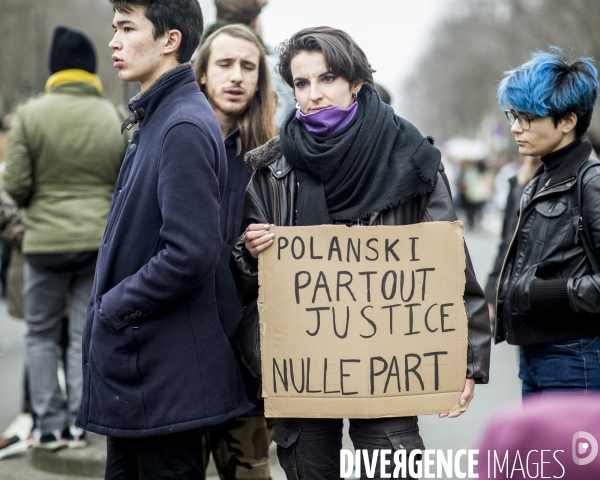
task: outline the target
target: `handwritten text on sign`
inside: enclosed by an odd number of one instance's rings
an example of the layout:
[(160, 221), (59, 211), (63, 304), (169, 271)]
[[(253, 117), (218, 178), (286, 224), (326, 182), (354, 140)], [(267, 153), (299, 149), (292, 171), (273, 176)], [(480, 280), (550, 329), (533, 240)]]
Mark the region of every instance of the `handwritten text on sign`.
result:
[(461, 223), (434, 222), (409, 226), (387, 227), (362, 227), (328, 226), (306, 227), (274, 227), (274, 244), (261, 255), (259, 261), (259, 301), (263, 380), (263, 392), (267, 416), (367, 418), (443, 412), (455, 407), (464, 384), (466, 367), (467, 324), (463, 301), (465, 258)]

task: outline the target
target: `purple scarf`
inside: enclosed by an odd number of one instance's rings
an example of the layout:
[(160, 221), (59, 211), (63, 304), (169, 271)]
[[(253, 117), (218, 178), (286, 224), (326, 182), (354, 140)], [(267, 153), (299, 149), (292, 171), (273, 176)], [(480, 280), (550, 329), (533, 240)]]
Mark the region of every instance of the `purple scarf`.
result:
[(295, 117), (305, 126), (309, 133), (320, 136), (329, 136), (338, 132), (350, 123), (356, 114), (358, 107), (358, 102), (354, 101), (347, 109), (342, 109), (338, 106), (332, 107), (310, 114), (303, 114), (299, 108), (296, 111)]

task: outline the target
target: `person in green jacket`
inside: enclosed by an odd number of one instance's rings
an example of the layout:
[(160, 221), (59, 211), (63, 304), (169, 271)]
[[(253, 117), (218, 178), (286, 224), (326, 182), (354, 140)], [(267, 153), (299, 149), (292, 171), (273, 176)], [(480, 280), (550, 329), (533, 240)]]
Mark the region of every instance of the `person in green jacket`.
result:
[[(81, 347), (83, 326), (93, 281), (95, 266), (114, 188), (127, 145), (127, 138), (120, 135), (120, 126), (124, 117), (114, 104), (102, 98), (102, 84), (96, 73), (96, 54), (91, 40), (82, 32), (59, 25), (54, 31), (50, 54), (50, 75), (44, 93), (23, 102), (17, 109), (7, 149), (4, 187), (18, 205), (26, 209), (23, 219), (25, 230), (22, 247), (25, 258), (25, 317), (27, 325), (26, 346), (32, 407), (37, 420), (33, 446), (50, 450), (65, 446), (76, 447), (85, 446), (85, 431), (74, 426), (80, 402), (82, 384)], [(63, 397), (57, 378), (58, 357), (57, 350), (67, 300), (69, 305), (66, 375), (67, 399)]]

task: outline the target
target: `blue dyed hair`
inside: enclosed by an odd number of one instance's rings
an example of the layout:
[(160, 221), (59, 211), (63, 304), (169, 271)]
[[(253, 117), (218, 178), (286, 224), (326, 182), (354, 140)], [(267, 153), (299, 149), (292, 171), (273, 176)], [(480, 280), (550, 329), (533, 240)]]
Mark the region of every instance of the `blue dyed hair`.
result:
[(576, 136), (581, 137), (589, 128), (594, 106), (598, 96), (598, 86), (597, 71), (591, 58), (581, 57), (571, 62), (567, 60), (564, 52), (559, 47), (551, 47), (549, 52), (538, 51), (533, 53), (530, 60), (516, 69), (506, 72), (504, 79), (500, 82), (498, 90), (498, 99), (501, 107), (505, 109), (513, 109), (520, 113), (532, 114), (544, 117), (551, 116), (556, 127), (560, 120), (568, 117), (572, 112), (577, 115)]

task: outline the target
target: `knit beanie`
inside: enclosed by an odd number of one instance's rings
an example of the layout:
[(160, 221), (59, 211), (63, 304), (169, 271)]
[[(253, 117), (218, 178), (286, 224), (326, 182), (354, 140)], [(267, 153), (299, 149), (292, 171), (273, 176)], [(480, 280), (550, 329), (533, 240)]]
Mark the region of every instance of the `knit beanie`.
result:
[(71, 69), (79, 69), (84, 70), (90, 73), (96, 73), (96, 56), (94, 47), (90, 38), (83, 32), (64, 26), (57, 26), (54, 31), (50, 52), (50, 56), (49, 65), (51, 74), (64, 70)]

